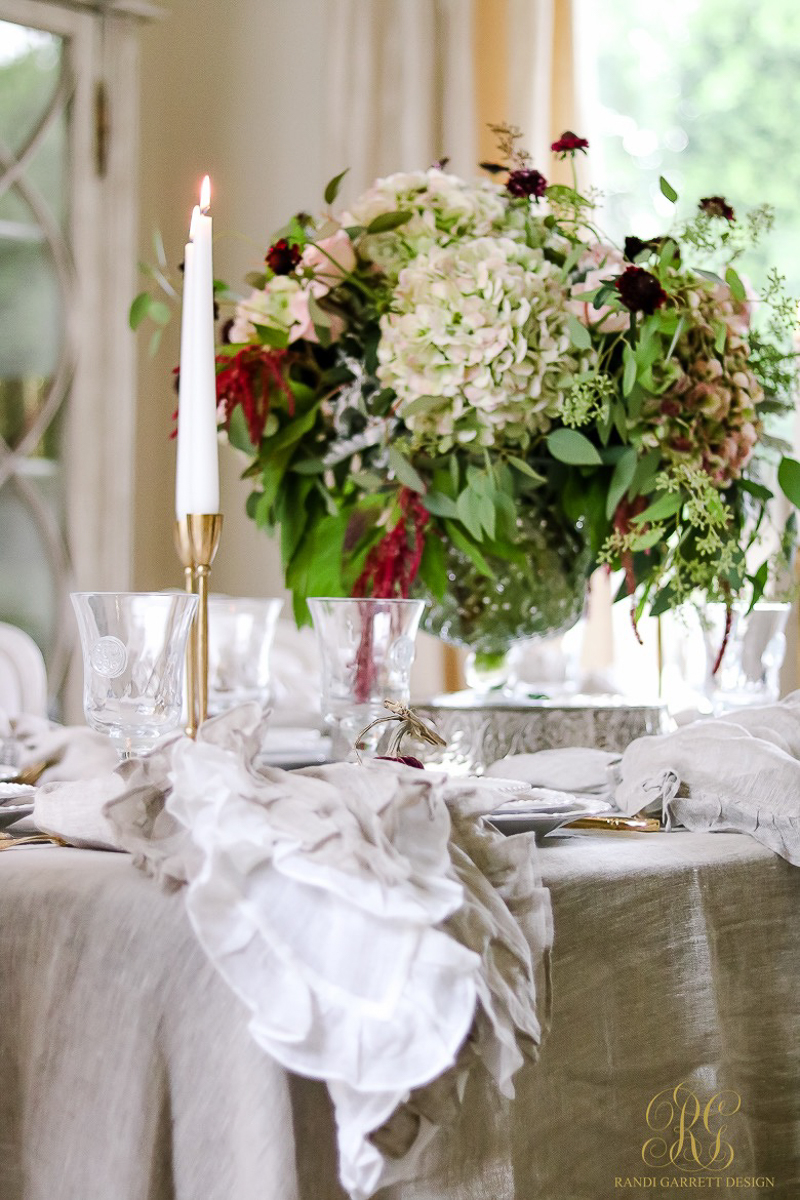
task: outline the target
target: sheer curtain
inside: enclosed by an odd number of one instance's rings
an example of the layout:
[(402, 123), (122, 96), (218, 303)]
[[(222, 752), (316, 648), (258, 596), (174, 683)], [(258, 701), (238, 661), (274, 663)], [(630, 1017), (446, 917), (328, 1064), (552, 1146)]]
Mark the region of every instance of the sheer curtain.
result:
[(327, 154), (333, 170), (349, 164), (346, 195), (355, 195), (380, 175), (424, 168), (446, 155), (454, 172), (468, 174), (475, 169), (475, 112), (472, 72), (473, 0), (330, 0), (326, 7), (328, 62)]

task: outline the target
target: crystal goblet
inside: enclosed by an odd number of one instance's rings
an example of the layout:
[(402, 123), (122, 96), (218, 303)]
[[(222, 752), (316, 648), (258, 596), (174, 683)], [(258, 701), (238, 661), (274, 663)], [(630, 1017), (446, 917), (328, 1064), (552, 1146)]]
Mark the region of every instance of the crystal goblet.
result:
[[(388, 699), (408, 704), (410, 695), (410, 674), (415, 652), (414, 641), (425, 604), (424, 600), (396, 599), (332, 598), (317, 597), (308, 600), (322, 660), (322, 713), (331, 731), (333, 758), (345, 758), (352, 752), (360, 732), (376, 718), (387, 715), (382, 702)], [(375, 755), (386, 727), (379, 726), (368, 734), (361, 749), (369, 755)]]
[(270, 653), (283, 600), (234, 597), (215, 594), (209, 597), (209, 715), (215, 715), (247, 701), (255, 700), (265, 709), (270, 700)]
[(80, 634), (84, 667), (83, 705), (88, 725), (113, 739), (121, 760), (148, 752), (165, 736), (181, 727), (183, 679), (187, 639), (198, 602), (197, 597), (183, 592), (140, 593), (130, 592), (79, 592), (71, 595)]

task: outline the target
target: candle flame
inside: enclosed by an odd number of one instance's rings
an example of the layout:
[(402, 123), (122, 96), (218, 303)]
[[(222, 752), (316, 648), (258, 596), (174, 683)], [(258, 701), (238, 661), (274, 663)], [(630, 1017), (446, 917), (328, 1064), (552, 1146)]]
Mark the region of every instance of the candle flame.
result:
[(193, 242), (200, 216), (200, 209), (196, 204), (192, 211), (192, 215), (190, 223), (189, 240)]
[(205, 215), (208, 211), (210, 206), (211, 191), (209, 175), (205, 175), (202, 181), (200, 191), (200, 209)]

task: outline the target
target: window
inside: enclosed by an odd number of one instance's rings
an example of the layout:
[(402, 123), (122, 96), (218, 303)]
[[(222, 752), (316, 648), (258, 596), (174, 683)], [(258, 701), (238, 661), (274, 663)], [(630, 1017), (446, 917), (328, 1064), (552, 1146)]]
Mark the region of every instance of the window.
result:
[(0, 0), (0, 523), (0, 618), (30, 631), (46, 656), (52, 701), (62, 697), (72, 648), (74, 624), (68, 601), (70, 586), (120, 588), (128, 587), (131, 527), (130, 498), (133, 414), (133, 349), (126, 325), (127, 306), (134, 289), (135, 154), (131, 153), (135, 110), (135, 22), (122, 13), (102, 17), (94, 8), (32, 0)]

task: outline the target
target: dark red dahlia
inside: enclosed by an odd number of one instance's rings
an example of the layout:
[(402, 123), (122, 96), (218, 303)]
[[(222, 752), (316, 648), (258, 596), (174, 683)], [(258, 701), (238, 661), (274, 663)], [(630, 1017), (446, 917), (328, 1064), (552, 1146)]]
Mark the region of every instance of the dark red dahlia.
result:
[(710, 217), (716, 217), (723, 218), (730, 222), (735, 222), (735, 215), (732, 206), (728, 204), (724, 197), (720, 196), (711, 196), (699, 200), (699, 206), (700, 210)]
[(531, 197), (538, 199), (544, 196), (547, 186), (547, 181), (539, 171), (534, 169), (518, 169), (510, 172), (506, 185), (507, 189), (512, 196), (520, 198)]
[(623, 304), (632, 312), (641, 312), (649, 315), (664, 304), (667, 297), (658, 280), (650, 271), (638, 266), (629, 266), (616, 280), (614, 285), (618, 291)]
[(586, 152), (588, 148), (589, 144), (588, 140), (577, 135), (571, 131), (567, 130), (562, 134), (560, 138), (551, 145), (551, 150), (555, 153), (563, 157), (568, 154), (573, 155), (578, 151)]
[(290, 244), (286, 239), (281, 238), (270, 247), (265, 257), (266, 264), (275, 275), (285, 275), (290, 273), (300, 260), (300, 248), (295, 244)]

